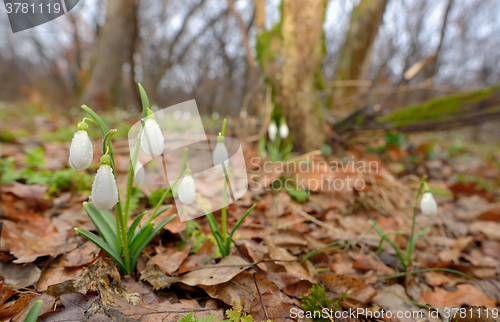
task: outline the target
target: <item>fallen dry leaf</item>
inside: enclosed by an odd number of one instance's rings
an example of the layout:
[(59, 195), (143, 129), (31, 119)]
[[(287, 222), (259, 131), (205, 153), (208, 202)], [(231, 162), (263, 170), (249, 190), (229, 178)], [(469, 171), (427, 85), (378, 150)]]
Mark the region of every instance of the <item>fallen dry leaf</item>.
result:
[(307, 280), (311, 280), (308, 272), (300, 263), (295, 256), (291, 255), (287, 250), (281, 247), (277, 247), (274, 243), (273, 239), (269, 236), (264, 238), (265, 242), (268, 247), (271, 259), (276, 260), (276, 264), (283, 265), (288, 273), (295, 274)]
[[(56, 230), (49, 219), (36, 214), (32, 214), (32, 221), (17, 224), (10, 221), (4, 221), (1, 233), (2, 243), (8, 250), (12, 254), (17, 258), (14, 262), (19, 264), (26, 263), (31, 263), (39, 257), (46, 256), (50, 256), (54, 257), (66, 251), (69, 245), (66, 244), (65, 237)], [(44, 230), (39, 228), (44, 226)]]
[[(235, 302), (242, 303), (242, 299), (246, 299), (245, 308), (248, 312), (250, 308), (251, 302), (250, 300), (257, 296), (257, 289), (255, 285), (254, 274), (249, 272), (243, 271), (228, 282), (210, 286), (199, 286), (202, 288), (213, 298), (219, 299), (225, 302), (226, 304), (231, 305)], [(276, 294), (280, 294), (279, 289), (274, 283), (265, 277), (260, 275), (255, 275), (255, 278), (261, 294), (270, 291)]]
[(484, 234), (490, 239), (494, 241), (500, 241), (500, 222), (482, 221), (476, 221), (472, 223), (471, 223), (469, 227), (471, 231), (471, 232), (476, 233), (480, 233), (479, 232)]
[(218, 264), (203, 267), (199, 269), (191, 271), (183, 275), (180, 281), (185, 284), (192, 286), (201, 285), (205, 285), (209, 286), (227, 282), (240, 273), (250, 267), (249, 263), (240, 257), (232, 255), (229, 255), (221, 260)]
[(339, 294), (346, 293), (348, 294), (350, 298), (354, 299), (362, 303), (366, 303), (370, 301), (377, 293), (375, 289), (372, 286), (368, 285), (366, 281), (356, 278), (345, 275), (343, 275), (332, 273), (324, 273), (320, 275), (322, 280), (326, 283), (329, 289), (334, 292)]
[[(290, 304), (284, 302), (275, 294), (271, 292), (268, 292), (261, 294), (261, 297), (258, 296), (252, 301), (249, 313), (253, 317), (254, 321), (264, 321), (271, 320), (275, 322), (298, 321), (298, 318), (292, 318), (291, 313), (295, 311), (300, 314), (303, 314), (303, 310)], [(294, 309), (294, 311), (290, 310)]]
[(71, 269), (67, 269), (64, 267), (49, 267), (43, 271), (42, 275), (36, 287), (38, 292), (42, 292), (47, 290), (48, 286), (58, 284), (66, 281), (73, 280), (79, 276), (83, 273), (83, 268)]
[(459, 284), (456, 291), (447, 291), (442, 288), (436, 288), (434, 290), (425, 290), (421, 292), (419, 302), (442, 308), (452, 308), (461, 307), (462, 305), (479, 306), (490, 308), (495, 308), (495, 301), (493, 298), (489, 297), (481, 290), (469, 284)]
[[(222, 311), (212, 306), (201, 307), (197, 301), (189, 300), (183, 300), (179, 303), (172, 304), (167, 301), (150, 306), (141, 304), (134, 306), (116, 294), (112, 296), (116, 305), (103, 311), (98, 312), (89, 318), (88, 322), (107, 321), (113, 320), (118, 321), (138, 321), (145, 322), (176, 321), (193, 311), (195, 318), (211, 315), (215, 315), (214, 321), (219, 321), (223, 320), (223, 316)], [(56, 312), (52, 312), (41, 317), (42, 322), (62, 321), (75, 322), (80, 322), (96, 300), (98, 296), (88, 296), (78, 293), (72, 293), (61, 296), (61, 301), (66, 309)]]
[(39, 315), (41, 315), (52, 310), (52, 308), (55, 302), (55, 298), (49, 295), (43, 294), (42, 295), (38, 295), (34, 297), (32, 297), (28, 304), (24, 309), (23, 311), (17, 314), (12, 318), (11, 322), (20, 322), (24, 321), (25, 318), (31, 308), (36, 301), (41, 300), (43, 301), (41, 310)]
[(41, 276), (41, 270), (34, 263), (30, 263), (23, 265), (17, 265), (13, 263), (8, 263), (0, 261), (0, 276), (4, 279), (5, 283), (12, 286), (16, 288), (22, 288), (31, 286), (36, 284), (39, 280)]
[(376, 257), (373, 253), (369, 254), (355, 253), (350, 253), (351, 258), (355, 260), (352, 264), (352, 268), (359, 270), (364, 272), (372, 270), (376, 272), (377, 274), (382, 276), (395, 274), (395, 270), (388, 266), (384, 264), (381, 260), (376, 258)]
[[(397, 312), (417, 311), (419, 308), (408, 301), (403, 300), (401, 297), (408, 298), (408, 296), (405, 291), (404, 287), (398, 284), (380, 288), (377, 289), (377, 293), (375, 297), (373, 297), (372, 302), (392, 312), (393, 316), (397, 316)], [(398, 321), (403, 322), (412, 322), (416, 321), (413, 317), (406, 318), (398, 318)]]
[(172, 276), (179, 268), (185, 259), (188, 257), (190, 248), (185, 246), (182, 250), (178, 251), (168, 251), (164, 253), (153, 256), (150, 260), (151, 262), (159, 267), (168, 275)]

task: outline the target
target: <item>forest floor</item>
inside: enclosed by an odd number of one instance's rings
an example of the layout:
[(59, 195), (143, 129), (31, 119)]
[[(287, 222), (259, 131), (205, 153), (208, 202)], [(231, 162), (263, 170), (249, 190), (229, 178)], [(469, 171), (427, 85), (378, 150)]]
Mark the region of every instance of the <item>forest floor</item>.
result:
[[(230, 256), (221, 259), (205, 216), (184, 222), (177, 219), (170, 222), (145, 250), (137, 265), (137, 273), (122, 277), (106, 256), (98, 253), (98, 248), (75, 232), (74, 227), (95, 229), (81, 204), (88, 199), (96, 167), (78, 173), (68, 166), (69, 145), (77, 123), (56, 115), (27, 113), (13, 122), (13, 115), (0, 117), (1, 184), (0, 191), (0, 321), (22, 321), (35, 301), (43, 299), (39, 321), (81, 321), (88, 315), (91, 321), (130, 321), (134, 319), (144, 321), (203, 321), (250, 321), (248, 314), (256, 321), (303, 321), (312, 307), (330, 309), (334, 312), (354, 312), (358, 314), (324, 316), (314, 321), (449, 321), (450, 308), (463, 308), (451, 321), (497, 321), (500, 298), (500, 142), (479, 143), (459, 133), (415, 135), (406, 138), (399, 134), (388, 134), (333, 149), (328, 156), (314, 154), (293, 157), (307, 160), (308, 170), (272, 165), (264, 166), (265, 159), (256, 159), (257, 147), (244, 146), (247, 169), (252, 180), (248, 192), (228, 208), (228, 221), (230, 228), (252, 204), (257, 206), (237, 230)], [(428, 175), (430, 189), (438, 203), (438, 215), (431, 219), (417, 211), (416, 230), (430, 229), (417, 242), (411, 265), (404, 267), (393, 248), (378, 235), (369, 220), (375, 221), (384, 232), (401, 232), (386, 237), (402, 252), (407, 246), (411, 229), (414, 201), (422, 175)], [(129, 150), (125, 131), (114, 140), (119, 188), (125, 192)], [(149, 186), (140, 186), (134, 193), (133, 209), (135, 214), (151, 209), (160, 192)], [(288, 178), (302, 183), (303, 189), (270, 189)], [(98, 163), (100, 141), (94, 140), (94, 164)], [(157, 218), (158, 222), (176, 212), (175, 206)], [(364, 182), (352, 189), (353, 179)], [(320, 188), (317, 182), (329, 182)], [(212, 320), (199, 317), (213, 315)]]

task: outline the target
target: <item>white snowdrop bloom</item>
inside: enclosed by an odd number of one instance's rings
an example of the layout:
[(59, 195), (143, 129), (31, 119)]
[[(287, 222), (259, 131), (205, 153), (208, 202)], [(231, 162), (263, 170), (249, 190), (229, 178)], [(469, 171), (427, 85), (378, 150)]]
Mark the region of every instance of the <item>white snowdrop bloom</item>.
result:
[(191, 112), (187, 111), (185, 111), (182, 115), (182, 120), (184, 121), (188, 121), (191, 117)]
[(88, 134), (86, 130), (78, 130), (74, 135), (71, 144), (70, 148), (69, 163), (72, 168), (77, 171), (81, 171), (88, 168), (92, 162), (93, 156), (93, 147), (90, 139)]
[(278, 133), (278, 128), (275, 122), (274, 121), (270, 123), (268, 129), (268, 134), (271, 141), (275, 141)]
[(142, 133), (141, 140), (141, 147), (144, 152), (150, 155), (158, 156), (162, 154), (164, 147), (164, 139), (163, 134), (156, 120), (152, 117), (148, 117), (145, 122), (145, 125)]
[(213, 162), (215, 169), (216, 172), (219, 172), (224, 173), (222, 163), (224, 163), (224, 168), (225, 166), (226, 170), (229, 164), (229, 158), (228, 151), (225, 145), (224, 141), (224, 137), (220, 136), (217, 139), (217, 143), (215, 148), (213, 152)]
[(177, 110), (173, 112), (173, 117), (176, 121), (177, 120), (181, 119), (182, 115), (182, 112), (179, 110)]
[(186, 171), (186, 174), (183, 178), (179, 186), (178, 191), (178, 196), (181, 201), (185, 204), (189, 204), (193, 202), (195, 199), (196, 195), (196, 191), (194, 179), (192, 178), (191, 173), (190, 171)]
[(94, 206), (99, 210), (105, 210), (110, 209), (116, 205), (118, 201), (118, 193), (117, 184), (111, 166), (107, 164), (101, 164), (97, 172), (92, 188), (91, 201)]
[(137, 161), (135, 166), (133, 170), (134, 170), (134, 183), (139, 184), (143, 184), (145, 181), (145, 171), (144, 167), (141, 162)]
[(420, 203), (420, 208), (423, 214), (430, 217), (435, 217), (437, 214), (437, 204), (431, 192), (424, 192)]
[(289, 133), (289, 129), (286, 123), (282, 122), (280, 125), (279, 129), (279, 133), (282, 139), (284, 139), (288, 137)]

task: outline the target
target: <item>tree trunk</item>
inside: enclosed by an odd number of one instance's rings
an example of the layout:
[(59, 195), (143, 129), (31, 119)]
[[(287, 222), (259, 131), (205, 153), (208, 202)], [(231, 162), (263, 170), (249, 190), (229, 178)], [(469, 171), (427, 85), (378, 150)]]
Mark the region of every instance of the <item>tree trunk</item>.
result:
[(318, 94), (318, 78), (321, 73), (321, 64), (325, 55), (323, 29), (322, 24), (324, 20), (326, 5), (324, 1), (295, 0), (284, 0), (282, 33), (283, 37), (283, 43), (282, 98), (282, 110), (287, 119), (294, 141), (302, 151), (320, 148), (324, 144), (325, 133), (320, 112), (320, 104)]
[[(335, 79), (336, 81), (353, 80), (365, 80), (367, 75), (371, 60), (371, 56), (374, 42), (378, 33), (379, 25), (381, 24), (386, 5), (388, 0), (362, 0), (359, 4), (353, 11), (351, 15), (350, 25), (338, 64)], [(334, 93), (334, 100), (344, 111), (353, 112), (357, 107), (352, 103), (353, 99), (345, 103), (345, 100), (358, 92), (358, 88), (353, 86), (335, 88)]]
[(136, 21), (136, 0), (109, 0), (108, 2), (105, 25), (101, 28), (98, 42), (97, 53), (92, 68), (89, 79), (82, 98), (82, 102), (97, 110), (102, 110), (114, 105), (120, 103), (120, 97), (126, 96), (120, 91), (123, 83), (121, 75), (123, 64), (129, 61), (134, 49), (133, 46), (137, 31), (133, 21)]
[(260, 66), (266, 76), (266, 80), (272, 89), (273, 100), (276, 105), (275, 117), (281, 112), (286, 118), (295, 147), (302, 151), (307, 151), (320, 148), (325, 143), (325, 133), (322, 119), (320, 102), (318, 93), (323, 83), (323, 78), (321, 66), (325, 53), (323, 29), (322, 24), (324, 20), (326, 1), (290, 0), (282, 0), (282, 20), (270, 30), (262, 32), (257, 38), (256, 51)]

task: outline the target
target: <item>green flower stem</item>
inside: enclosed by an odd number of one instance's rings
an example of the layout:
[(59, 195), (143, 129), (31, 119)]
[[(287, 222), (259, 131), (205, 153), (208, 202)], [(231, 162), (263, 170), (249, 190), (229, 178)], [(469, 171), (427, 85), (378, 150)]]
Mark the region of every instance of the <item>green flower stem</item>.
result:
[[(221, 217), (222, 233), (222, 237), (225, 242), (227, 238), (227, 212), (226, 208), (227, 196), (227, 178), (225, 175), (224, 177), (223, 200), (222, 198), (222, 200), (223, 206), (221, 210)], [(225, 172), (225, 167), (224, 170)]]
[[(126, 230), (127, 224), (124, 213), (122, 208), (120, 195), (118, 193), (118, 201), (115, 207), (116, 220), (117, 230), (117, 245), (123, 245), (123, 252), (126, 269), (130, 272), (130, 257)], [(116, 169), (111, 138), (117, 130), (108, 131), (107, 127), (99, 116), (91, 109), (85, 105), (82, 105), (82, 108), (99, 127), (104, 137), (102, 150), (104, 154), (108, 153), (110, 157), (111, 161), (111, 168), (116, 179)]]
[(411, 262), (413, 253), (412, 248), (413, 241), (416, 222), (417, 207), (419, 199), (422, 189), (426, 183), (427, 177), (428, 176), (424, 175), (421, 181), (418, 191), (416, 195), (413, 209), (412, 224), (411, 232), (409, 240), (406, 249), (406, 264), (403, 265), (408, 267), (411, 266)]
[(227, 120), (225, 119), (224, 118), (221, 132), (221, 134), (224, 138), (226, 134), (226, 126)]
[(185, 147), (184, 151), (181, 169), (174, 182), (163, 195), (158, 202), (154, 210), (147, 223), (148, 225), (156, 216), (156, 214), (166, 198), (171, 191), (173, 186), (175, 186), (183, 174), (186, 169), (187, 165), (188, 153), (188, 149), (186, 148)]
[(129, 221), (128, 220), (129, 214), (129, 210), (131, 199), (133, 188), (133, 184), (135, 176), (134, 168), (137, 166), (139, 147), (142, 134), (144, 127), (144, 120), (142, 120), (141, 130), (140, 131), (130, 159), (128, 168), (127, 187), (127, 191), (125, 207), (124, 215), (125, 217), (125, 222)]

